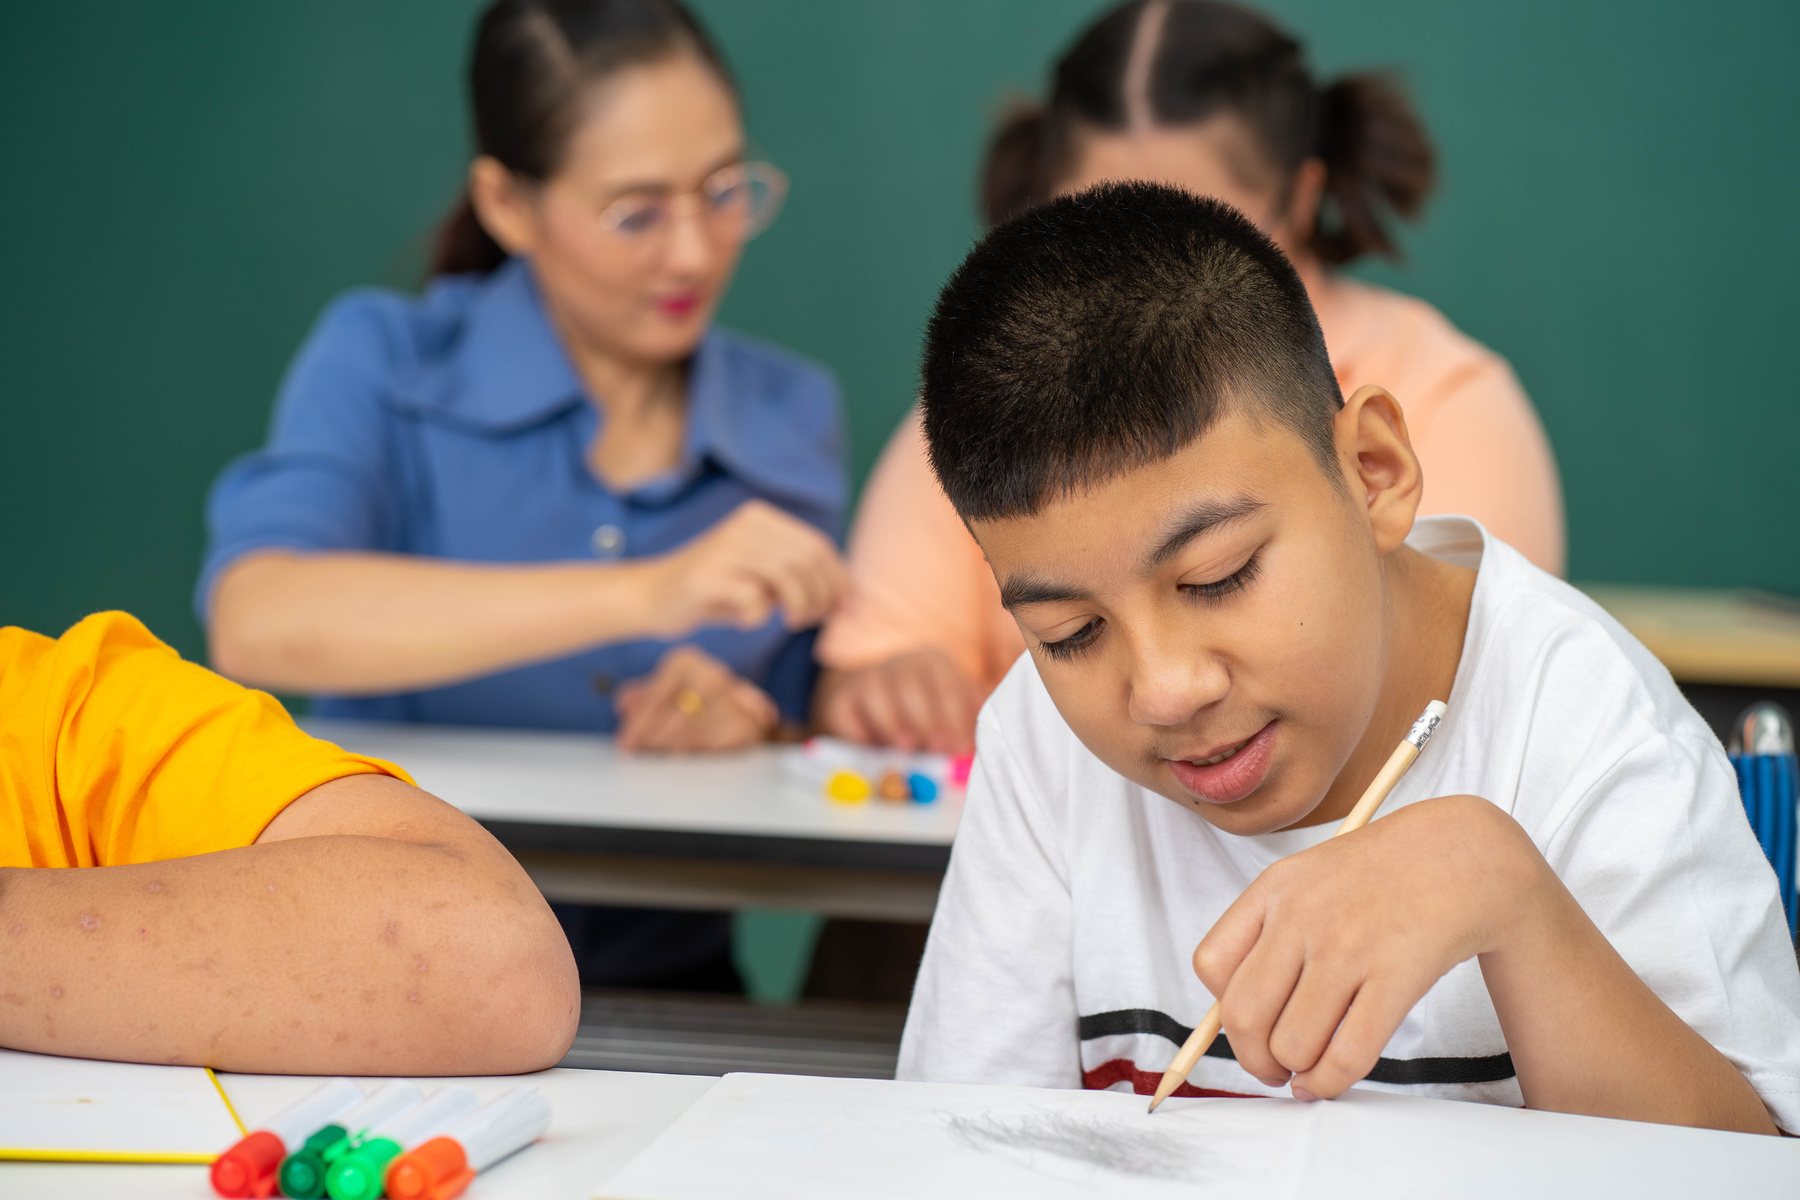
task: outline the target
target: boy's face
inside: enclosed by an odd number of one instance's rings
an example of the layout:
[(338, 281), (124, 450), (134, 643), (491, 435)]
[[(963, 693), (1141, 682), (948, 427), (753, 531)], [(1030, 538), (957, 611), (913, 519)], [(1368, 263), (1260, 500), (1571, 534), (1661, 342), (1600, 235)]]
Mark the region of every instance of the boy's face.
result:
[(1034, 516), (971, 523), (1059, 712), (1084, 744), (1113, 770), (1196, 811), (1228, 833), (1254, 835), (1302, 823), (1319, 803), (1367, 728), (1384, 682), (1391, 631), (1382, 542), (1393, 542), (1394, 521), (1378, 531), (1357, 468), (1354, 403), (1338, 420), (1344, 489), (1334, 485), (1302, 439), (1277, 421), (1229, 409), (1204, 436), (1177, 454), (1041, 508)]

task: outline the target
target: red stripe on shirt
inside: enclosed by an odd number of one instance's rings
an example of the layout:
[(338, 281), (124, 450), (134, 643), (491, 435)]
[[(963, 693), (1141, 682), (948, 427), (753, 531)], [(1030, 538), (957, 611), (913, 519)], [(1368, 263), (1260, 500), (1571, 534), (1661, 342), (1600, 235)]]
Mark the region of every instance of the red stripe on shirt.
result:
[[(1154, 1095), (1164, 1073), (1144, 1070), (1128, 1059), (1119, 1058), (1107, 1061), (1083, 1074), (1083, 1087), (1089, 1090), (1103, 1090), (1121, 1081), (1131, 1082), (1135, 1094)], [(1200, 1088), (1184, 1082), (1171, 1094), (1176, 1097), (1247, 1098), (1265, 1098), (1255, 1095), (1221, 1090)]]

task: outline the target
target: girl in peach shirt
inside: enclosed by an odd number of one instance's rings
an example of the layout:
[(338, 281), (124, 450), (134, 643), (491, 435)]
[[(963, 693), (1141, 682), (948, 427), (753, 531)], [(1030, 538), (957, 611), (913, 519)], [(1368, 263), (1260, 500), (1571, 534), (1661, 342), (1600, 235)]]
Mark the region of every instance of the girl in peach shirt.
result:
[[(1552, 452), (1535, 412), (1507, 363), (1422, 301), (1347, 278), (1332, 269), (1366, 254), (1396, 254), (1386, 219), (1417, 216), (1434, 182), (1434, 153), (1406, 97), (1381, 75), (1356, 73), (1320, 90), (1308, 75), (1299, 46), (1264, 17), (1236, 6), (1187, 0), (1136, 0), (1103, 14), (1056, 65), (1049, 104), (1016, 112), (990, 145), (981, 192), (991, 225), (1049, 197), (1112, 179), (1153, 179), (1224, 199), (1246, 213), (1284, 250), (1305, 279), (1343, 392), (1380, 383), (1400, 401), (1428, 481), (1421, 512), (1470, 514), (1539, 565), (1560, 575), (1565, 549), (1561, 491)], [(959, 752), (972, 749), (975, 711), (1024, 648), (980, 551), (937, 486), (914, 413), (895, 431), (867, 483), (850, 540), (851, 597), (826, 626), (817, 649), (824, 667), (814, 709), (826, 731), (856, 740)]]

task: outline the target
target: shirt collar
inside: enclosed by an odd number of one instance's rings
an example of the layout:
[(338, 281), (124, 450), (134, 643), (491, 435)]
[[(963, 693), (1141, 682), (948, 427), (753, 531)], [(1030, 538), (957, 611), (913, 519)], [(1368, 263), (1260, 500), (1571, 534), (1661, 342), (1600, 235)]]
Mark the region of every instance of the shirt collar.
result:
[[(776, 354), (749, 338), (711, 327), (705, 334), (689, 366), (685, 443), (680, 462), (668, 472), (631, 490), (634, 495), (649, 501), (672, 499), (711, 464), (772, 497), (833, 510), (844, 502), (841, 472), (835, 469), (838, 445), (821, 446), (818, 429), (797, 429), (787, 393), (794, 382), (772, 368)], [(536, 425), (576, 407), (587, 407), (586, 393), (543, 307), (528, 262), (514, 257), (472, 286), (456, 348), (445, 358), (394, 381), (395, 397), (402, 405), (485, 431), (504, 433)]]
[(755, 484), (766, 474), (759, 460), (759, 439), (742, 427), (743, 410), (756, 402), (741, 374), (729, 337), (709, 328), (690, 360), (687, 381), (685, 431), (680, 459), (671, 469), (629, 490), (637, 499), (653, 502), (674, 497), (711, 465)]
[[(688, 380), (688, 426), (682, 462), (675, 474), (700, 471), (708, 461), (771, 499), (829, 511), (839, 511), (845, 502), (834, 411), (806, 405), (799, 395), (804, 386), (789, 371), (777, 368), (778, 354), (749, 337), (714, 327), (708, 330), (691, 363)], [(825, 431), (813, 425), (818, 419), (831, 423)]]
[(498, 433), (534, 425), (583, 401), (583, 389), (564, 349), (543, 308), (527, 261), (514, 257), (475, 284), (463, 315), (461, 335), (449, 357), (397, 381), (398, 399), (409, 407), (430, 410), (459, 423)]

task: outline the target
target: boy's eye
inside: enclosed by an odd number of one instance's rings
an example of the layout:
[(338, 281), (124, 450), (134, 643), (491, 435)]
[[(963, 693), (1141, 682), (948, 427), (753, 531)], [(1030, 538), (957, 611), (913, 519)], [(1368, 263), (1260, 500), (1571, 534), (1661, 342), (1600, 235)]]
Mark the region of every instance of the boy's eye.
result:
[(1054, 642), (1040, 642), (1042, 649), (1053, 659), (1070, 659), (1093, 642), (1100, 630), (1101, 622), (1100, 618), (1093, 618), (1069, 636)]
[(1213, 582), (1181, 585), (1181, 590), (1191, 596), (1211, 601), (1221, 600), (1241, 590), (1254, 580), (1259, 569), (1260, 550), (1251, 555), (1241, 568), (1230, 576)]

